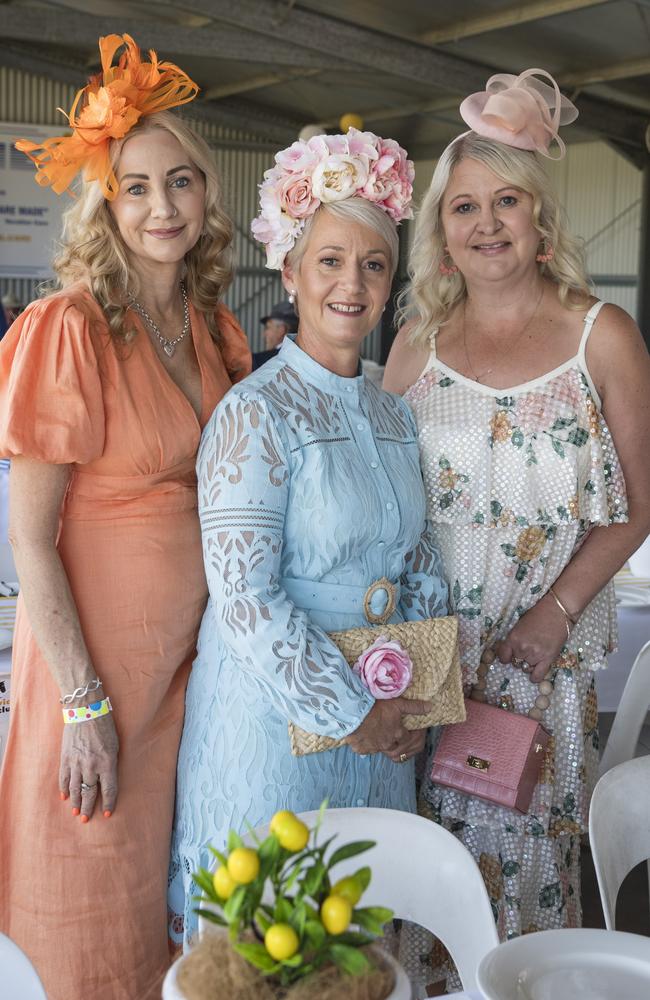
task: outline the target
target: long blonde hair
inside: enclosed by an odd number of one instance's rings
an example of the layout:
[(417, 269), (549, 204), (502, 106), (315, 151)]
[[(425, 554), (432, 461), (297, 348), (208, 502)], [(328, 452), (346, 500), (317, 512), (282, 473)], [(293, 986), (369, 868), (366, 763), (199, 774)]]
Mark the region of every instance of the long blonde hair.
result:
[(411, 321), (409, 336), (410, 343), (425, 346), (431, 332), (446, 321), (454, 307), (466, 298), (467, 290), (463, 274), (442, 275), (439, 268), (444, 256), (445, 240), (441, 217), (441, 204), (453, 170), (461, 160), (471, 158), (483, 164), (506, 182), (529, 193), (533, 199), (533, 223), (541, 238), (554, 247), (554, 258), (543, 266), (544, 275), (557, 283), (560, 302), (570, 308), (580, 306), (590, 294), (581, 242), (568, 232), (562, 208), (536, 155), (531, 152), (514, 148), (469, 132), (455, 139), (442, 154), (436, 166), (429, 189), (417, 215), (414, 239), (409, 261), (410, 284), (399, 296), (398, 325), (407, 320)]
[[(127, 291), (137, 297), (139, 290), (137, 275), (129, 264), (125, 246), (97, 181), (82, 181), (79, 196), (65, 213), (60, 249), (53, 263), (58, 287), (63, 288), (79, 280), (87, 286), (105, 313), (112, 337), (123, 344), (129, 342), (135, 334), (135, 329), (126, 329)], [(185, 282), (189, 299), (197, 310), (202, 313), (212, 337), (219, 344), (221, 339), (215, 316), (216, 304), (233, 278), (232, 253), (233, 224), (223, 208), (222, 190), (211, 151), (206, 142), (172, 112), (164, 111), (150, 115), (136, 124), (125, 139), (111, 143), (111, 162), (116, 166), (124, 142), (135, 134), (161, 129), (175, 137), (203, 176), (205, 183), (205, 210), (202, 235), (185, 257)]]

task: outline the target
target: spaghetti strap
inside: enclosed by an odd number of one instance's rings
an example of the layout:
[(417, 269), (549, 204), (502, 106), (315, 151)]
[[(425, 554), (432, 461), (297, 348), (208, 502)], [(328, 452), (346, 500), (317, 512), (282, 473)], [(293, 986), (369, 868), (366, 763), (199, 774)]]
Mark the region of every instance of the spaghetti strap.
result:
[(583, 331), (577, 356), (586, 366), (585, 357), (586, 344), (595, 320), (605, 303), (604, 301), (600, 300), (591, 306), (585, 317)]
[(586, 345), (595, 320), (601, 309), (606, 303), (600, 299), (590, 308), (585, 317), (583, 331), (576, 359), (586, 379), (595, 403), (599, 410), (602, 408), (600, 396), (594, 384), (589, 371), (586, 359)]
[(430, 334), (428, 339), (430, 350), (429, 356), (425, 365), (419, 377), (421, 377), (434, 367), (437, 362), (436, 343), (436, 337), (438, 332), (438, 328), (435, 328)]

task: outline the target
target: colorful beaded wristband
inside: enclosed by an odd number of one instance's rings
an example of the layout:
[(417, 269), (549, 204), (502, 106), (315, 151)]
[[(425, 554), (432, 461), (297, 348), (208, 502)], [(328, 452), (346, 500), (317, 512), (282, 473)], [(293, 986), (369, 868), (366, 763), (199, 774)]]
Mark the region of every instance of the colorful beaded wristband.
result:
[(68, 724), (72, 724), (99, 718), (106, 715), (113, 710), (109, 697), (104, 700), (92, 703), (88, 706), (73, 708), (65, 707), (62, 711), (64, 723)]

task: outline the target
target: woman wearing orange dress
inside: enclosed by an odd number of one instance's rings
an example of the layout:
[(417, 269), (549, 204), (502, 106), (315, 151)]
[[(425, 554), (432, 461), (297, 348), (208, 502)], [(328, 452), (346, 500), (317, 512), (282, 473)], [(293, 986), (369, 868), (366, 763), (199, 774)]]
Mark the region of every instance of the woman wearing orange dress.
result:
[[(51, 1000), (144, 1000), (160, 996), (160, 983), (168, 963), (165, 898), (176, 767), (186, 682), (207, 593), (203, 572), (194, 465), (202, 427), (230, 385), (250, 371), (250, 355), (243, 333), (218, 298), (230, 279), (231, 224), (222, 210), (219, 183), (208, 146), (167, 109), (195, 97), (197, 86), (170, 63), (144, 63), (129, 36), (101, 39), (103, 74), (82, 91), (81, 112), (71, 111), (72, 135), (39, 147), (21, 142), (38, 166), (39, 180), (63, 192), (79, 168), (85, 171), (78, 199), (66, 216), (61, 250), (54, 265), (61, 290), (29, 306), (5, 337), (0, 350), (0, 454), (12, 458), (10, 532), (21, 586), (12, 671), (12, 720), (0, 781), (0, 810), (5, 818), (0, 834), (0, 929), (18, 943), (33, 961)], [(111, 66), (116, 50), (127, 43), (118, 66)]]

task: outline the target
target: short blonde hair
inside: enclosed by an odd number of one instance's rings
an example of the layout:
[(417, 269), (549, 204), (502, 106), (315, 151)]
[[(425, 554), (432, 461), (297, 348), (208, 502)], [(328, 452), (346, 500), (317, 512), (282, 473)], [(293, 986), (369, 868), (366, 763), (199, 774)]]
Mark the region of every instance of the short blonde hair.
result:
[(441, 215), (441, 205), (453, 170), (463, 159), (473, 159), (487, 167), (506, 182), (529, 193), (533, 199), (533, 224), (542, 239), (554, 247), (554, 258), (543, 266), (544, 274), (557, 284), (559, 297), (563, 304), (572, 307), (576, 298), (583, 304), (590, 294), (581, 242), (568, 232), (563, 211), (548, 178), (535, 153), (514, 148), (469, 132), (457, 138), (445, 149), (436, 166), (429, 189), (417, 214), (414, 239), (409, 262), (410, 285), (400, 294), (398, 322), (411, 321), (409, 336), (411, 343), (424, 346), (433, 330), (445, 322), (453, 308), (467, 296), (466, 284), (462, 274), (443, 275), (439, 268), (444, 256), (445, 240)]
[[(135, 296), (139, 292), (137, 276), (129, 265), (126, 249), (98, 182), (83, 180), (78, 198), (65, 213), (60, 249), (53, 266), (61, 289), (77, 281), (84, 282), (106, 314), (111, 334), (118, 342), (126, 343), (135, 335), (135, 329), (126, 329), (127, 291)], [(111, 144), (111, 161), (116, 166), (123, 145), (132, 136), (158, 130), (166, 131), (176, 138), (205, 180), (205, 210), (202, 235), (185, 257), (185, 281), (189, 298), (197, 310), (203, 314), (213, 339), (220, 344), (215, 312), (217, 303), (233, 278), (232, 253), (233, 224), (224, 209), (221, 186), (212, 154), (207, 143), (171, 111), (161, 111), (140, 120), (123, 140)]]
[(303, 230), (291, 251), (287, 254), (286, 263), (298, 270), (307, 246), (312, 225), (319, 213), (325, 212), (345, 224), (353, 222), (367, 226), (379, 235), (388, 245), (390, 258), (391, 278), (395, 275), (399, 259), (399, 240), (396, 223), (392, 219), (382, 208), (364, 198), (355, 196), (338, 202), (321, 205), (312, 216), (307, 219)]

